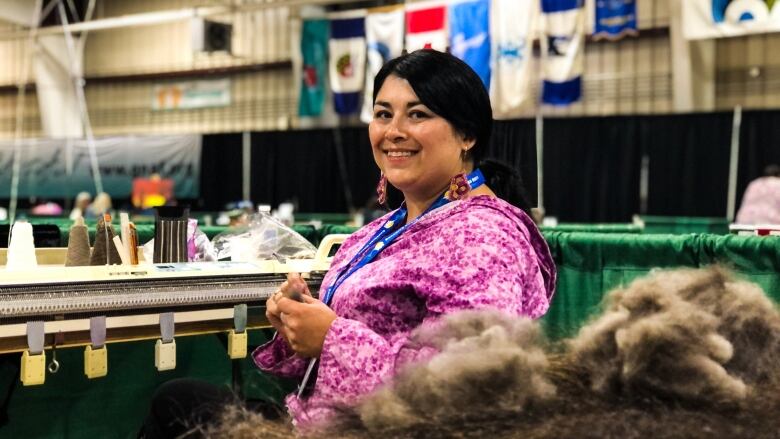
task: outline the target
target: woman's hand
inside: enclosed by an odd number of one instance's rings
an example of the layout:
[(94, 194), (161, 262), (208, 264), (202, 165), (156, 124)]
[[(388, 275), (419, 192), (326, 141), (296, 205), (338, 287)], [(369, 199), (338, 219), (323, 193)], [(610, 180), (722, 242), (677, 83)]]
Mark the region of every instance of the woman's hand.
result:
[(295, 352), (304, 357), (318, 357), (321, 353), (326, 335), (332, 323), (338, 316), (325, 304), (309, 295), (302, 295), (303, 303), (286, 298), (281, 298), (276, 304), (286, 339), (288, 343)]
[(277, 304), (278, 300), (283, 297), (281, 291), (277, 291), (270, 297), (266, 300), (266, 317), (277, 332), (278, 335), (282, 337), (287, 341), (287, 337), (284, 326), (281, 320), (281, 313), (278, 309)]
[(301, 277), (299, 273), (288, 273), (287, 281), (283, 282), (280, 287), (266, 302), (266, 317), (277, 332), (281, 336), (286, 340), (288, 340), (285, 328), (281, 320), (281, 313), (278, 309), (277, 305), (278, 301), (284, 297), (299, 299), (304, 295), (312, 297), (307, 284)]

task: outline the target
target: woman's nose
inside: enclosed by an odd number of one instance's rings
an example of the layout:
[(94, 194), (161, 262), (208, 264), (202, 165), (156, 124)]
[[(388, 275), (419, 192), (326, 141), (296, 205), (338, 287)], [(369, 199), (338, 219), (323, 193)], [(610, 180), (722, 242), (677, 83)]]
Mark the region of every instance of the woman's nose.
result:
[(395, 142), (403, 140), (407, 138), (406, 132), (400, 121), (395, 117), (391, 122), (387, 129), (385, 133), (385, 138), (389, 141)]

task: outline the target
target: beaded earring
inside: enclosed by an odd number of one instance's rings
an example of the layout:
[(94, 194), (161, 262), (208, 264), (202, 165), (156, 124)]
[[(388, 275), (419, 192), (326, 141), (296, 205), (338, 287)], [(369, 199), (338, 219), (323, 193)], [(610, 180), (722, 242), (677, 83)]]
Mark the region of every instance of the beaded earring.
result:
[(469, 184), (465, 172), (457, 175), (451, 179), (449, 189), (445, 192), (444, 197), (450, 201), (454, 201), (463, 198), (471, 190), (471, 186)]
[(376, 189), (377, 196), (377, 200), (380, 205), (385, 205), (387, 200), (387, 179), (383, 172), (381, 173), (379, 182), (378, 183)]

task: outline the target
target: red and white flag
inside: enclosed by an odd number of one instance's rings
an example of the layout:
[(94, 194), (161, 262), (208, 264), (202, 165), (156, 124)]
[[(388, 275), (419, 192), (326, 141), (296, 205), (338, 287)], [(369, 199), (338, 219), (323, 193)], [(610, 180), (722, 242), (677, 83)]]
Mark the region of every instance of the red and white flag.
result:
[(419, 2), (406, 5), (406, 50), (409, 52), (427, 47), (442, 51), (446, 51), (448, 44), (447, 14), (446, 3), (441, 1), (436, 1), (432, 2)]

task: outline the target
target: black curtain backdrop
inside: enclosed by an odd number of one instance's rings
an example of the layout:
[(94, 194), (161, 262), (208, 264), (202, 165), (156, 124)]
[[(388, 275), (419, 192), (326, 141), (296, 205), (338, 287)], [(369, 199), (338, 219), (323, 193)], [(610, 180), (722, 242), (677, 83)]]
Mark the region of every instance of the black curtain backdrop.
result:
[(591, 118), (568, 118), (544, 119), (544, 206), (548, 215), (557, 217), (560, 222), (626, 222), (639, 209), (639, 181), (641, 158), (641, 149), (637, 142), (638, 122), (636, 117), (595, 117)]
[(215, 211), (223, 209), (226, 202), (240, 200), (242, 196), (242, 134), (214, 134), (202, 136), (201, 172), (200, 177), (200, 200), (197, 204), (199, 209)]
[(780, 164), (780, 111), (743, 111), (740, 135), (740, 149), (738, 169), (737, 192), (737, 201), (736, 208), (739, 208), (745, 190), (751, 181), (763, 175), (765, 167), (770, 164)]
[(641, 116), (638, 141), (649, 156), (649, 178), (648, 215), (726, 217), (730, 146), (733, 114), (729, 113), (717, 113), (653, 116)]
[(501, 160), (512, 166), (520, 172), (527, 197), (531, 206), (537, 206), (537, 158), (536, 149), (535, 122), (532, 118), (508, 121), (495, 121), (494, 124), (487, 156)]
[(349, 128), (309, 130), (254, 133), (252, 137), (252, 147), (251, 184), (253, 201), (276, 206), (281, 202), (292, 201), (297, 205), (297, 210), (303, 212), (348, 212), (348, 207), (338, 157), (337, 145), (340, 140), (349, 188), (351, 192), (353, 205), (358, 208), (363, 207), (374, 192), (380, 174), (374, 163), (366, 128)]
[[(640, 162), (645, 153), (649, 159), (648, 215), (659, 215), (724, 217), (726, 212), (732, 112), (717, 113), (571, 118), (548, 118), (544, 120), (544, 203), (548, 214), (567, 222), (627, 222), (639, 209)], [(353, 205), (360, 208), (373, 196), (379, 173), (374, 163), (367, 133), (364, 127), (252, 133), (251, 185), (253, 201), (275, 206), (284, 201), (295, 201), (300, 212), (346, 212), (348, 208), (336, 149), (337, 139), (341, 142)], [(226, 202), (240, 200), (242, 171), (241, 134), (204, 135), (201, 177), (201, 209), (220, 210)], [(780, 111), (748, 111), (743, 113), (738, 181), (738, 202), (749, 181), (761, 175), (766, 164), (780, 163)], [(534, 119), (495, 122), (488, 155), (511, 164), (521, 172), (532, 205), (536, 205), (536, 155)]]

